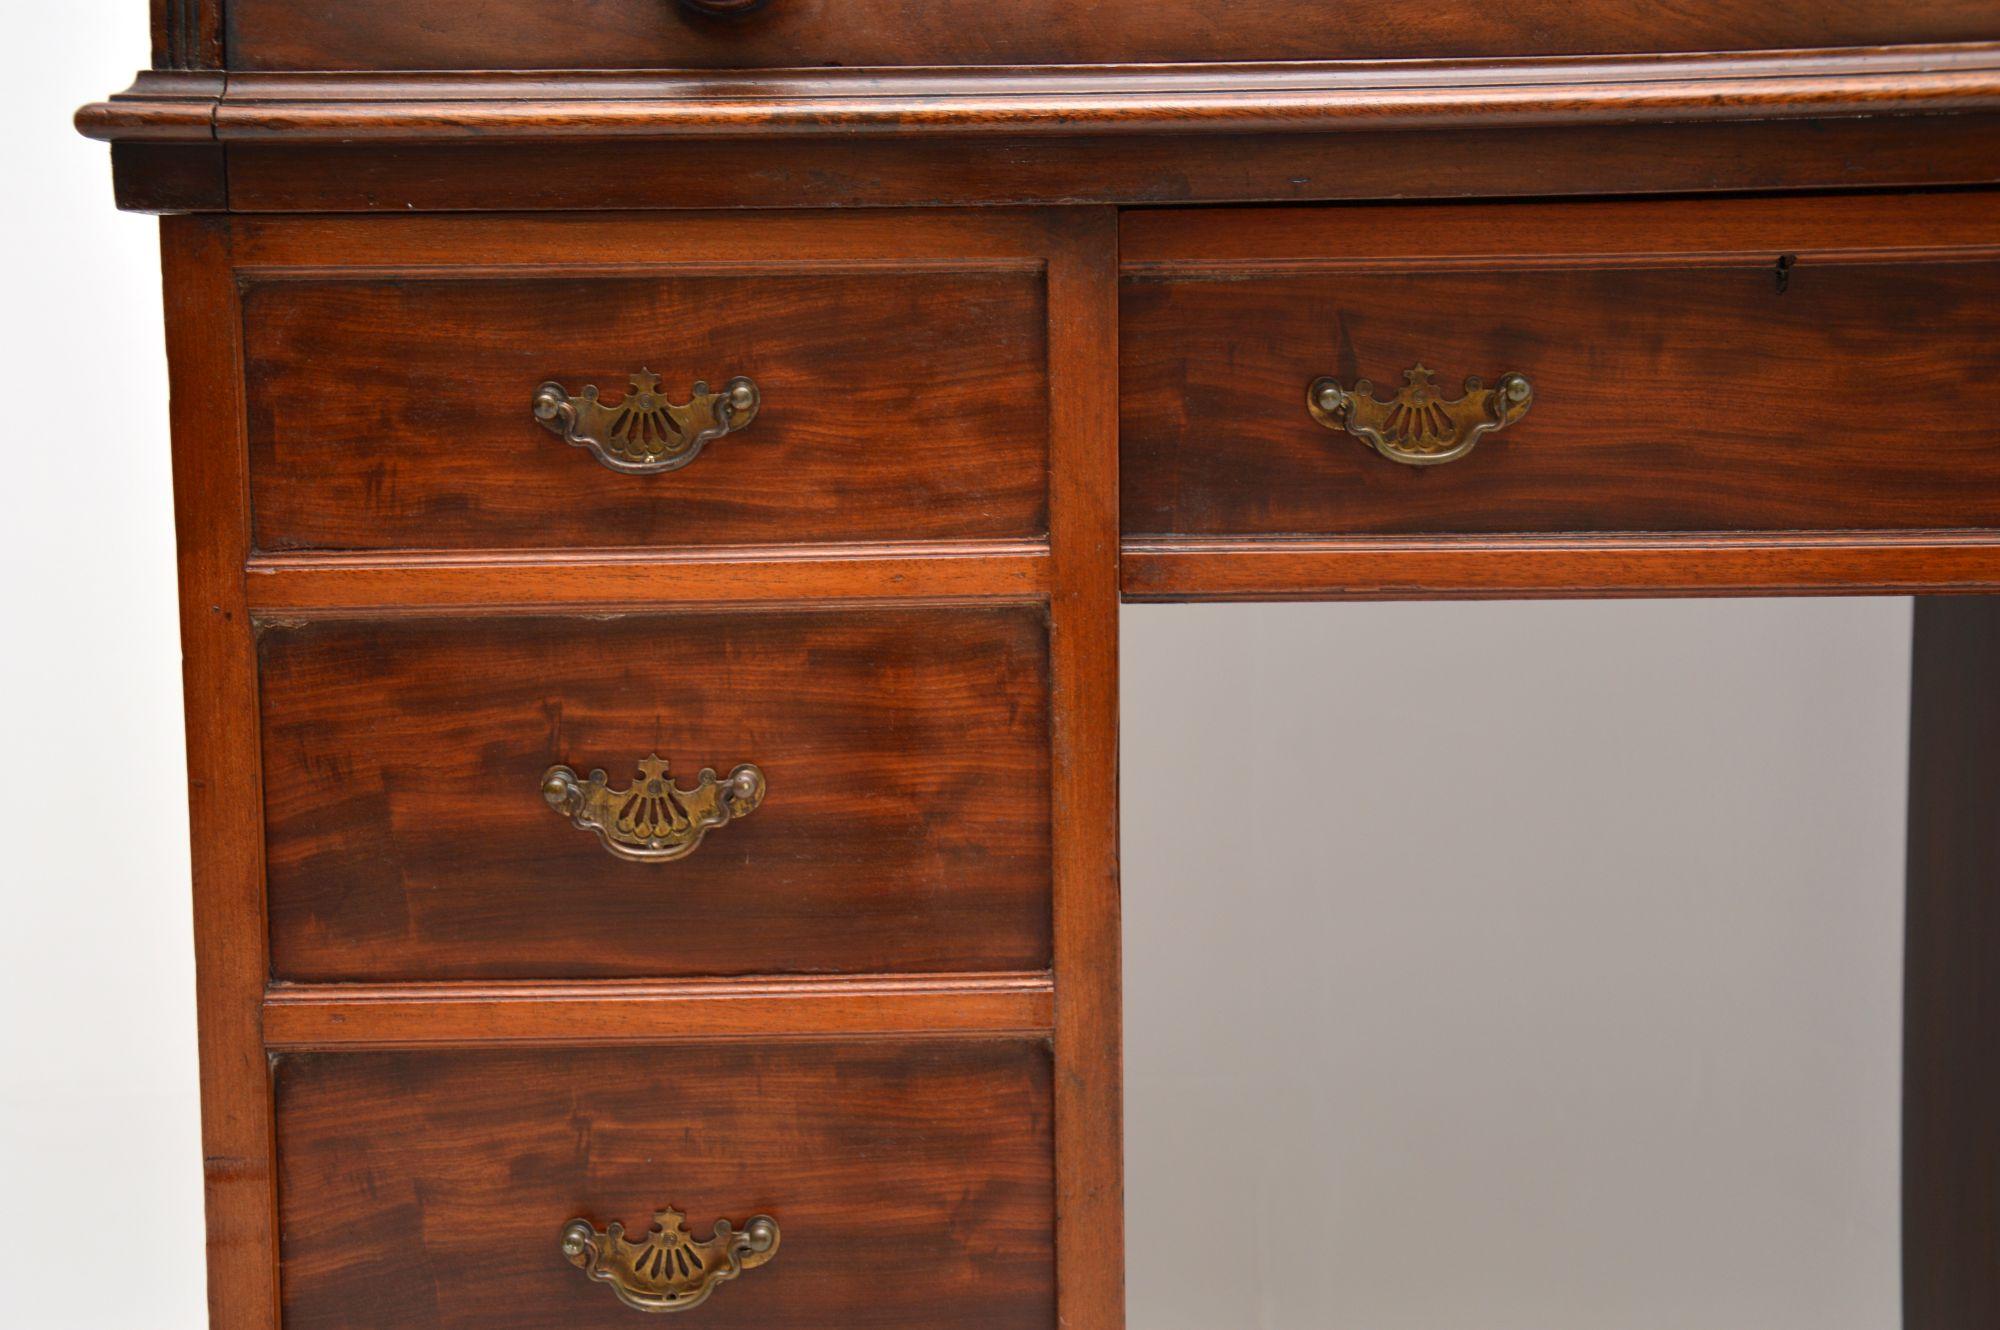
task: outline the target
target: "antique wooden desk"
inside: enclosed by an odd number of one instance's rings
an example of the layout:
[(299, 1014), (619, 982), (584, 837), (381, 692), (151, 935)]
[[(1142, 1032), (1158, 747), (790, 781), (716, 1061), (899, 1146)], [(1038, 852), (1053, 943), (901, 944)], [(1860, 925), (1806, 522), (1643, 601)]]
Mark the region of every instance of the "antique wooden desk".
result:
[[(2000, 689), (2000, 610), (2000, 557), (2000, 183), (2000, 10), (1993, 1), (1453, 0), (1101, 0), (153, 0), (158, 68), (78, 122), (111, 145), (120, 202), (163, 221), (190, 753), (213, 1320), (221, 1330), (634, 1325), (641, 1311), (689, 1311), (710, 1327), (1105, 1329), (1122, 1324), (1116, 700), (1119, 599), (1919, 593), (1909, 915), (1905, 1324), (1925, 1330), (2000, 1326)], [(1208, 790), (1199, 817), (1258, 796), (1252, 771)]]

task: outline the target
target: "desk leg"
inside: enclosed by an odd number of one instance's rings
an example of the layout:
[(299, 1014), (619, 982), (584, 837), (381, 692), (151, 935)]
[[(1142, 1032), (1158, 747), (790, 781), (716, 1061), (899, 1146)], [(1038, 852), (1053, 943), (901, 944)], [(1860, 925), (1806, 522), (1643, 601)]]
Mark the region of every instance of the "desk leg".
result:
[(1117, 224), (1111, 209), (1073, 209), (1054, 215), (1048, 273), (1051, 380), (1051, 545), (1054, 576), (1051, 605), (1054, 838), (1055, 1120), (1059, 1330), (1120, 1330), (1124, 1327), (1120, 918), (1117, 853), (1117, 670), (1119, 579), (1117, 412)]
[(1917, 600), (1913, 675), (1905, 981), (1903, 1164), (1904, 1330), (1969, 1330), (2000, 1325), (2000, 596), (1926, 598)]

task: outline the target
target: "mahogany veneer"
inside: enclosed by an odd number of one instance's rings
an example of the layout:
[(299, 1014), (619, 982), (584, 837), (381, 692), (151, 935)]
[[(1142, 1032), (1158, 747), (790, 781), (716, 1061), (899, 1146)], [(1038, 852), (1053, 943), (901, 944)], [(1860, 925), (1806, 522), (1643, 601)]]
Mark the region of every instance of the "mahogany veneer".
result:
[[(1993, 1061), (1994, 648), (2000, 592), (2000, 16), (1986, 0), (1467, 4), (1142, 3), (642, 0), (152, 0), (157, 68), (77, 122), (110, 143), (120, 205), (174, 214), (163, 225), (192, 812), (213, 1327), (633, 1325), (634, 1314), (564, 1261), (564, 1223), (775, 1216), (783, 1248), (691, 1314), (719, 1326), (1117, 1330), (1123, 1320), (1116, 724), (1117, 598), (1664, 594), (1956, 593), (1919, 611), (1913, 751), (1904, 1209), (1906, 1330), (1961, 1330), (2000, 1307)], [(629, 768), (656, 748), (681, 775), (755, 761), (770, 780), (765, 804), (667, 866), (616, 860), (542, 801), (546, 766)], [(531, 396), (545, 379), (616, 394), (646, 368), (678, 402), (695, 380), (756, 379), (760, 415), (670, 475), (616, 475), (535, 424)], [(1419, 360), (1444, 377), (1528, 375), (1531, 414), (1444, 467), (1405, 468), (1311, 419), (1305, 386), (1321, 374), (1393, 388)]]
[[(1127, 219), (1122, 253), (1121, 428), (1123, 529), (1132, 537), (1609, 532), (1731, 532), (2000, 527), (2000, 195), (1796, 200), (1355, 209), (1351, 212), (1149, 213)], [(1323, 374), (1388, 398), (1421, 363), (1452, 398), (1466, 375), (1525, 374), (1535, 389), (1530, 413), (1448, 466), (1391, 465), (1348, 433), (1327, 431), (1306, 411), (1306, 387)]]
[(707, 1326), (821, 1330), (829, 1326), (932, 1330), (945, 1306), (952, 1326), (976, 1330), (1045, 1330), (1054, 1323), (1052, 1091), (1049, 1051), (1035, 1042), (999, 1041), (656, 1046), (647, 1049), (289, 1054), (275, 1065), (285, 1323), (291, 1330), (473, 1330), (498, 1324), (616, 1330), (639, 1318), (567, 1266), (557, 1251), (563, 1224), (579, 1215), (644, 1231), (656, 1210), (673, 1203), (704, 1236), (717, 1218), (778, 1217), (783, 1241), (776, 1259), (721, 1289), (692, 1315)]
[(1722, 0), (1691, 0), (1669, 7), (1640, 0), (1606, 0), (1580, 7), (1565, 0), (1437, 0), (1415, 7), (1384, 0), (1356, 0), (1331, 13), (1311, 0), (1155, 0), (1131, 4), (1078, 4), (1065, 0), (1017, 0), (1003, 6), (971, 0), (772, 0), (752, 13), (709, 17), (668, 0), (601, 0), (582, 11), (564, 0), (430, 0), (419, 23), (399, 0), (232, 0), (225, 46), (230, 67), (240, 69), (509, 69), (682, 67), (720, 70), (826, 66), (1024, 65), (1450, 57), (1861, 46), (1988, 39), (1996, 35), (1993, 14), (1983, 0), (1933, 0), (1890, 6), (1863, 0), (1779, 0), (1749, 8)]
[[(1014, 608), (791, 612), (328, 622), (267, 628), (260, 640), (267, 895), (274, 977), (294, 981), (1046, 970), (1050, 964), (1050, 744), (1047, 618), (1039, 605)], [(655, 752), (684, 787), (702, 770), (755, 761), (770, 784), (760, 808), (710, 834), (688, 859), (656, 866), (620, 861), (544, 804), (541, 776), (554, 765), (603, 769), (620, 789)]]
[[(786, 246), (795, 225), (728, 220), (626, 221), (578, 243), (575, 228), (527, 227), (491, 220), (425, 229), (362, 220), (302, 234), (275, 228), (243, 277), (254, 538), (262, 551), (724, 545), (785, 541), (1040, 538), (1047, 534), (1047, 320), (1041, 260), (1023, 252), (1023, 226), (995, 218), (978, 236), (909, 216), (857, 224), (830, 218), (814, 256)], [(686, 401), (692, 383), (751, 377), (763, 399), (751, 424), (710, 444), (695, 464), (663, 477), (617, 474), (541, 427), (528, 409), (541, 383), (599, 387), (609, 403), (628, 393), (627, 378), (650, 367), (669, 400)], [(338, 273), (319, 267), (329, 243), (373, 261)], [(840, 255), (826, 241), (844, 234), (861, 240)]]

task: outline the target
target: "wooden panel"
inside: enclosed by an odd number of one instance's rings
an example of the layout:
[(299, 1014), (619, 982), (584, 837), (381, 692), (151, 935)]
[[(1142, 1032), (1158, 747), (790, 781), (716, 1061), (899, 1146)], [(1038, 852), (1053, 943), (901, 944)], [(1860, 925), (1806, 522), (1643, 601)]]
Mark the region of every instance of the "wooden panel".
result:
[[(1082, 135), (1112, 131), (1227, 133), (1704, 121), (1990, 111), (2000, 108), (2000, 42), (1742, 53), (1428, 61), (1306, 61), (1282, 63), (762, 70), (719, 81), (701, 70), (236, 73), (220, 91), (205, 75), (152, 76), (76, 115), (81, 132), (108, 140), (402, 142), (794, 137), (849, 137), (920, 131), (931, 137)], [(211, 110), (206, 122), (188, 115), (196, 96)]]
[(1564, 259), (1591, 260), (1591, 266), (1646, 263), (1654, 260), (1716, 261), (1788, 248), (1802, 256), (1819, 258), (1879, 251), (1966, 249), (1995, 245), (1995, 194), (1968, 192), (1913, 195), (1863, 193), (1807, 199), (1781, 196), (1716, 198), (1697, 201), (1584, 200), (1550, 204), (1512, 203), (1494, 206), (1382, 206), (1344, 209), (1152, 210), (1121, 214), (1121, 262), (1127, 275), (1214, 275), (1344, 268), (1407, 268), (1441, 263), (1490, 269), (1529, 262), (1562, 268)]
[(775, 1259), (719, 1290), (695, 1315), (714, 1329), (819, 1330), (832, 1326), (894, 1330), (1053, 1330), (1051, 1075), (1046, 1046), (1018, 1041), (676, 1047), (628, 1050), (297, 1055), (277, 1067), (285, 1330), (485, 1330), (502, 1325), (627, 1330), (639, 1317), (563, 1261), (557, 1244), (571, 1217), (644, 1228), (655, 1209), (674, 1204), (703, 1236), (717, 1219), (773, 1215), (783, 1238)]
[(271, 1099), (259, 1021), (268, 966), (263, 919), (256, 659), (242, 573), (249, 542), (246, 518), (239, 323), (227, 226), (213, 219), (172, 219), (162, 226), (162, 255), (172, 416), (174, 490), (185, 705), (199, 1036), (209, 1315), (211, 1330), (269, 1330), (275, 1315), (276, 1292)]
[[(1046, 531), (1046, 385), (1043, 281), (1037, 271), (808, 274), (735, 271), (704, 274), (336, 277), (251, 282), (245, 293), (255, 534), (262, 550), (733, 544), (785, 541), (1027, 537)], [(616, 401), (630, 376), (650, 366), (671, 398), (685, 401), (692, 383), (749, 375), (763, 394), (758, 417), (744, 430), (715, 441), (685, 469), (661, 476), (618, 475), (540, 426), (530, 409), (538, 385), (553, 379), (574, 394), (592, 383)]]
[(274, 985), (266, 995), (263, 1014), (266, 1045), (277, 1050), (448, 1047), (490, 1044), (547, 1045), (641, 1044), (692, 1039), (768, 1041), (780, 1035), (1049, 1034), (1053, 1018), (1053, 984), (1048, 973), (844, 978), (823, 976), (761, 979), (384, 985)]
[(1054, 799), (1062, 815), (1055, 832), (1055, 936), (1057, 1093), (1058, 1225), (1062, 1325), (1077, 1330), (1118, 1330), (1124, 1323), (1121, 929), (1118, 865), (1118, 472), (1115, 365), (1117, 230), (1113, 212), (1091, 208), (1066, 215), (1050, 266), (1053, 394), (1065, 407), (1053, 424), (1053, 561)]
[(154, 67), (158, 69), (215, 69), (221, 67), (223, 54), (223, 0), (151, 0)]
[[(1022, 608), (877, 610), (838, 615), (788, 611), (480, 620), (344, 621), (268, 629), (261, 639), (270, 918), (274, 974), (292, 980), (587, 977), (942, 970), (1046, 970), (1050, 956), (1049, 674), (1045, 611)], [(686, 785), (702, 767), (757, 762), (770, 788), (755, 814), (712, 833), (690, 858), (662, 865), (619, 861), (542, 802), (541, 774), (553, 764), (605, 769), (623, 787), (638, 760), (657, 750)]]
[[(852, 138), (816, 142), (808, 154), (786, 140), (523, 144), (414, 145), (380, 149), (239, 144), (228, 147), (231, 205), (246, 211), (399, 213), (414, 209), (457, 211), (515, 207), (558, 209), (796, 206), (1060, 203), (1085, 198), (1105, 203), (1148, 204), (1432, 198), (1989, 184), (2000, 180), (2000, 124), (1991, 117), (1967, 116), (1944, 120), (1921, 117), (1436, 132), (1414, 141), (1403, 132), (1323, 135), (1104, 136), (1072, 140)], [(1408, 152), (1420, 143), (1425, 169), (1412, 172)]]
[(1042, 543), (950, 543), (865, 546), (741, 547), (684, 551), (628, 550), (546, 553), (262, 555), (248, 561), (251, 609), (268, 617), (292, 611), (395, 611), (439, 607), (620, 606), (655, 608), (676, 604), (765, 603), (908, 599), (1039, 598), (1047, 595), (1049, 555)]
[(1910, 594), (1944, 590), (2000, 590), (2000, 533), (1917, 532), (1791, 533), (1748, 535), (1694, 535), (1355, 537), (1327, 539), (1191, 538), (1127, 541), (1120, 561), (1125, 597), (1139, 601), (1502, 598), (1808, 594)]
[(1887, 7), (1871, 0), (1783, 0), (1748, 8), (1721, 0), (1692, 0), (1669, 7), (1638, 0), (1602, 0), (1584, 7), (1557, 0), (1440, 0), (1418, 8), (1388, 0), (1355, 0), (1333, 16), (1309, 0), (1125, 0), (1087, 5), (1071, 0), (1018, 0), (1006, 6), (951, 0), (774, 0), (761, 12), (729, 21), (706, 18), (665, 0), (600, 0), (582, 11), (568, 0), (430, 0), (418, 22), (405, 0), (232, 0), (228, 49), (231, 66), (242, 69), (756, 68), (837, 65), (1031, 64), (1497, 56), (1513, 54), (1732, 50), (1977, 40), (2000, 33), (1988, 0), (1928, 0)]
[(959, 271), (1028, 271), (1040, 268), (1046, 253), (1045, 214), (996, 210), (875, 211), (852, 208), (817, 212), (705, 213), (624, 212), (584, 219), (527, 215), (445, 216), (237, 218), (234, 226), (239, 267), (263, 275), (327, 276), (330, 270), (366, 269), (373, 273), (469, 269), (544, 273), (716, 271), (753, 278), (759, 272), (896, 272), (905, 269)]
[[(1182, 215), (1132, 224), (1122, 302), (1123, 520), (1127, 535), (1289, 535), (1980, 527), (2000, 525), (2000, 215), (1990, 196), (1795, 203), (1786, 223), (1769, 203), (1596, 205), (1568, 215), (1561, 206)], [(1385, 395), (1420, 361), (1455, 395), (1463, 375), (1527, 374), (1537, 392), (1531, 414), (1460, 461), (1437, 467), (1402, 467), (1312, 420), (1304, 396), (1314, 377), (1371, 378)]]
[(1917, 604), (1913, 682), (1904, 1031), (1903, 1180), (1904, 1330), (1948, 1330), (2000, 1322), (2000, 1076), (1993, 1040), (2000, 1025), (2000, 764), (2000, 596), (1921, 600)]
[(167, 214), (183, 212), (219, 212), (228, 210), (226, 156), (220, 145), (122, 143), (111, 146), (114, 192), (119, 208), (130, 211)]

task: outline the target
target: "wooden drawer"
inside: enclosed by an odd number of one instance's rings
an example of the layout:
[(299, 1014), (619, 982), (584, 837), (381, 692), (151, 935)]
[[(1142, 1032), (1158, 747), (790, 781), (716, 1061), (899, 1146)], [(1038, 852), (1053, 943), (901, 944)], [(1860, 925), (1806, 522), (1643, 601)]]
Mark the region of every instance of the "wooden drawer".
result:
[(677, 1207), (695, 1238), (707, 1238), (720, 1218), (741, 1229), (756, 1215), (776, 1220), (779, 1245), (769, 1261), (716, 1288), (696, 1314), (706, 1328), (926, 1330), (1054, 1330), (1055, 1316), (1050, 1060), (1043, 1044), (1000, 1040), (692, 1046), (639, 1049), (316, 1054), (281, 1057), (275, 1069), (283, 1319), (286, 1330), (533, 1330), (553, 1326), (625, 1330), (644, 1319), (564, 1259), (560, 1240), (572, 1218), (644, 1234), (658, 1209)]
[[(803, 612), (771, 610), (585, 617), (421, 618), (270, 626), (259, 639), (268, 909), (273, 973), (283, 981), (682, 976), (770, 973), (1047, 970), (1050, 956), (1049, 638), (1041, 606)], [(669, 780), (692, 788), (701, 769), (754, 764), (768, 788), (755, 810), (708, 831), (687, 856), (660, 863), (623, 859), (543, 795), (550, 769), (606, 770), (611, 788), (643, 785), (637, 766), (654, 753), (670, 763)]]
[[(832, 541), (1039, 539), (1047, 533), (1048, 395), (1045, 282), (1031, 223), (1015, 216), (972, 221), (897, 216), (372, 224), (364, 219), (251, 231), (248, 250), (282, 249), (286, 267), (254, 255), (242, 274), (253, 536), (258, 549), (274, 552), (775, 544)], [(632, 475), (623, 466), (645, 451), (622, 442), (650, 425), (633, 414), (610, 416), (647, 386), (674, 405), (690, 403), (698, 381), (716, 393), (747, 379), (757, 395), (754, 416), (699, 447), (654, 448), (675, 469)], [(589, 387), (601, 392), (599, 420), (580, 419), (573, 443), (560, 401), (580, 406)], [(543, 384), (562, 390), (547, 400), (557, 416), (545, 425), (535, 412)], [(717, 422), (712, 409), (683, 426), (689, 440)], [(657, 410), (648, 413), (655, 438), (668, 440)]]
[(1498, 4), (1445, 0), (1418, 7), (1391, 0), (1354, 0), (1330, 21), (1325, 5), (1311, 0), (1102, 0), (1021, 0), (999, 5), (971, 0), (771, 0), (755, 12), (718, 19), (699, 8), (742, 9), (744, 0), (601, 0), (581, 9), (571, 0), (427, 0), (419, 15), (406, 0), (229, 0), (226, 51), (238, 69), (390, 69), (745, 68), (889, 65), (981, 65), (1453, 57), (1621, 52), (1738, 50), (1978, 40), (1995, 35), (1989, 0), (1919, 0), (1895, 6), (1849, 0), (1789, 0), (1757, 6), (1698, 0), (1666, 7), (1637, 0), (1508, 0)]
[[(1328, 209), (1127, 215), (1121, 303), (1122, 523), (1128, 537), (1610, 532), (1763, 532), (2000, 527), (2000, 202), (1990, 195)], [(1419, 364), (1434, 372), (1441, 396), (1457, 399), (1464, 376), (1525, 375), (1533, 391), (1528, 412), (1447, 465), (1402, 465), (1309, 411), (1308, 387), (1324, 375), (1388, 401)]]

